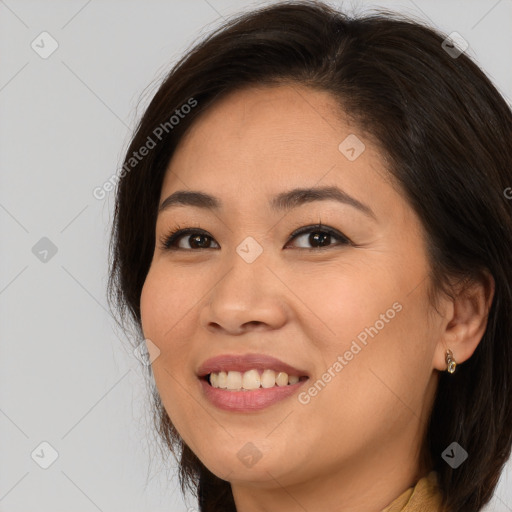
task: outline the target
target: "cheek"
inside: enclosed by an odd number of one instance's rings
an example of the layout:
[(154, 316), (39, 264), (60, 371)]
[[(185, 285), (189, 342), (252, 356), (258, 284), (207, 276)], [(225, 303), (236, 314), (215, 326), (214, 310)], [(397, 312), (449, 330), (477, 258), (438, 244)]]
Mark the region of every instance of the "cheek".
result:
[(140, 305), (141, 311), (141, 321), (144, 337), (156, 345), (159, 351), (158, 357), (152, 362), (152, 370), (156, 385), (164, 402), (171, 402), (176, 401), (176, 378), (181, 381), (183, 377), (180, 373), (185, 367), (186, 348), (190, 346), (186, 341), (179, 341), (190, 339), (191, 333), (187, 333), (186, 313), (188, 309), (182, 293), (177, 291), (175, 282), (171, 285), (171, 280), (156, 270), (152, 269), (148, 274), (141, 293)]
[(376, 322), (379, 333), (388, 330), (390, 324), (399, 322), (401, 305), (398, 300), (403, 294), (394, 281), (392, 272), (389, 268), (382, 270), (376, 266), (369, 268), (345, 264), (340, 269), (337, 265), (327, 271), (323, 270), (316, 276), (311, 274), (306, 278), (294, 277), (294, 291), (301, 297), (306, 297), (305, 305), (318, 315), (314, 325), (319, 325), (323, 334), (311, 332), (312, 339), (321, 338), (326, 345), (343, 351), (349, 348), (352, 340), (359, 339), (364, 347), (364, 341), (373, 339), (368, 331)]
[(190, 326), (188, 314), (192, 314), (190, 302), (195, 298), (195, 303), (199, 294), (189, 287), (184, 287), (179, 283), (179, 279), (167, 270), (163, 273), (159, 267), (151, 267), (142, 289), (140, 302), (141, 320), (144, 336), (156, 344), (160, 351), (158, 357), (153, 361), (152, 370), (157, 388), (165, 408), (175, 426), (181, 434), (191, 419), (183, 420), (188, 417), (187, 404), (190, 399), (189, 391), (181, 383), (190, 378), (190, 347), (193, 333), (187, 330)]
[(191, 313), (201, 294), (196, 290), (194, 281), (186, 280), (177, 272), (164, 271), (161, 267), (157, 266), (150, 269), (142, 289), (140, 301), (141, 319), (144, 335), (149, 338), (153, 337), (164, 346), (186, 328), (186, 316)]
[(194, 345), (197, 328), (197, 316), (200, 299), (205, 293), (197, 287), (202, 283), (199, 278), (190, 279), (185, 272), (169, 268), (162, 265), (155, 265), (150, 269), (142, 289), (140, 303), (142, 328), (144, 336), (155, 344), (160, 351), (159, 355), (154, 361), (152, 367), (157, 386), (162, 392), (162, 399), (167, 394), (178, 395), (182, 389), (181, 382), (192, 377), (191, 354), (194, 354)]
[[(425, 389), (431, 373), (431, 335), (424, 317), (423, 303), (409, 296), (406, 300), (392, 302), (392, 296), (389, 304), (381, 300), (381, 308), (373, 318), (368, 318), (368, 321), (359, 332), (365, 337), (365, 344), (360, 343), (357, 334), (354, 340), (362, 349), (346, 367), (346, 389), (350, 401), (355, 408), (358, 403), (366, 404), (381, 418), (387, 417), (391, 422), (399, 421), (400, 416), (405, 422), (421, 410)], [(388, 309), (394, 304), (401, 307)]]
[(339, 364), (332, 370), (339, 376), (331, 389), (344, 392), (346, 403), (367, 403), (377, 397), (375, 407), (387, 394), (402, 393), (414, 401), (416, 394), (414, 383), (422, 385), (423, 376), (428, 374), (434, 337), (430, 331), (426, 319), (427, 304), (419, 288), (415, 294), (410, 293), (411, 286), (400, 278), (398, 273), (393, 274), (389, 269), (385, 272), (381, 269), (377, 272), (344, 274), (344, 278), (330, 279), (327, 295), (324, 290), (323, 299), (317, 305), (328, 335), (324, 338), (311, 333), (326, 368), (333, 367), (340, 356), (344, 359), (342, 370)]

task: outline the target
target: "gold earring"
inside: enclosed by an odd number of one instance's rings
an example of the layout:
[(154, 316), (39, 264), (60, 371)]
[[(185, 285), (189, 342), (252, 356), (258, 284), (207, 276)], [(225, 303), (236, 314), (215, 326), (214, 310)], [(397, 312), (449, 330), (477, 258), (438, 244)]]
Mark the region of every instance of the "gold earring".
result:
[(446, 357), (447, 371), (452, 374), (453, 374), (456, 368), (457, 363), (455, 361), (453, 357), (453, 352), (452, 354), (451, 350), (447, 350), (446, 353)]

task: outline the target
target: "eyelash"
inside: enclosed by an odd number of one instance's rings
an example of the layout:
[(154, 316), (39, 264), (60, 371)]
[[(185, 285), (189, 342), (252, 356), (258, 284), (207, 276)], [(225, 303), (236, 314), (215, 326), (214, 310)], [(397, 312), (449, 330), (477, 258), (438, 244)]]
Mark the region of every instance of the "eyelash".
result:
[[(213, 239), (208, 233), (200, 228), (181, 228), (178, 224), (166, 235), (159, 239), (163, 250), (174, 251), (182, 250), (183, 251), (198, 251), (202, 250), (215, 249), (210, 247), (201, 249), (202, 248), (190, 249), (179, 248), (175, 246), (176, 242), (182, 237), (195, 234), (204, 235)], [(290, 241), (304, 234), (312, 232), (319, 233), (325, 233), (339, 240), (340, 244), (331, 245), (323, 247), (299, 248), (300, 250), (315, 251), (323, 250), (342, 245), (354, 245), (349, 239), (338, 231), (332, 228), (325, 226), (320, 223), (315, 225), (302, 227), (294, 231), (290, 236)]]

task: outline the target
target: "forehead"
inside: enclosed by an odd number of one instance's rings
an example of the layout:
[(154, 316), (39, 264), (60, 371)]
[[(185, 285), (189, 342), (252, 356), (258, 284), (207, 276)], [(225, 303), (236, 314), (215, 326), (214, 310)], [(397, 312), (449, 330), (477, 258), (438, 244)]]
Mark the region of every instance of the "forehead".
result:
[[(245, 144), (249, 142), (255, 151), (262, 148), (254, 144), (267, 143), (267, 150), (263, 154), (280, 149), (299, 149), (302, 143), (330, 146), (331, 142), (329, 135), (335, 138), (339, 137), (339, 122), (336, 123), (336, 112), (340, 110), (334, 98), (328, 93), (296, 85), (281, 85), (252, 88), (246, 88), (231, 93), (215, 103), (196, 121), (182, 142), (184, 144), (197, 144), (199, 136), (202, 143), (214, 146), (220, 143), (223, 150), (227, 149), (235, 153), (239, 150), (248, 149)], [(228, 148), (221, 142), (230, 143)]]
[[(367, 137), (359, 132), (358, 128), (344, 119), (342, 111), (335, 99), (329, 93), (294, 84), (249, 88), (233, 92), (215, 103), (195, 121), (179, 144), (168, 167), (169, 171), (164, 180), (163, 193), (182, 179), (185, 184), (225, 186), (229, 184), (249, 187), (275, 184), (281, 188), (293, 177), (297, 185), (310, 186), (329, 174), (329, 179), (344, 177), (346, 181), (353, 175), (368, 181), (373, 181), (377, 172), (385, 176), (381, 158)], [(356, 140), (356, 151), (364, 149), (356, 160), (349, 161), (339, 147), (347, 140)]]

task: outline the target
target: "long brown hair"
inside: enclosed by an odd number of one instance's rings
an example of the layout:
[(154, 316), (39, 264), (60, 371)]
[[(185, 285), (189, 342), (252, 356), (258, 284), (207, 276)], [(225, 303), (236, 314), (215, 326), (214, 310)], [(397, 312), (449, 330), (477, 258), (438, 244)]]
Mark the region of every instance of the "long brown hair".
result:
[[(169, 72), (139, 122), (119, 174), (110, 250), (109, 303), (119, 314), (121, 326), (129, 320), (143, 340), (139, 303), (142, 289), (153, 256), (157, 210), (164, 174), (176, 147), (186, 131), (207, 108), (224, 95), (249, 85), (295, 83), (330, 92), (342, 109), (380, 146), (391, 173), (424, 226), (427, 235), (432, 305), (441, 292), (450, 293), (448, 278), (453, 276), (464, 282), (480, 278), (485, 269), (493, 275), (496, 287), (485, 334), (471, 358), (459, 366), (453, 375), (441, 374), (421, 456), (438, 474), (445, 508), (455, 512), (478, 512), (490, 499), (511, 451), (512, 421), (512, 203), (503, 192), (512, 186), (512, 114), (507, 104), (479, 67), (464, 53), (457, 56), (446, 51), (445, 35), (416, 21), (386, 12), (351, 18), (318, 1), (282, 2), (234, 17), (193, 48)], [(212, 474), (180, 438), (155, 391), (153, 404), (156, 430), (179, 462), (179, 476), (182, 490), (189, 489), (197, 494), (201, 511), (236, 511), (230, 484)], [(470, 454), (467, 460), (455, 470), (445, 463), (440, 454), (455, 440)], [(134, 153), (147, 146), (152, 146), (143, 158), (134, 160)]]

